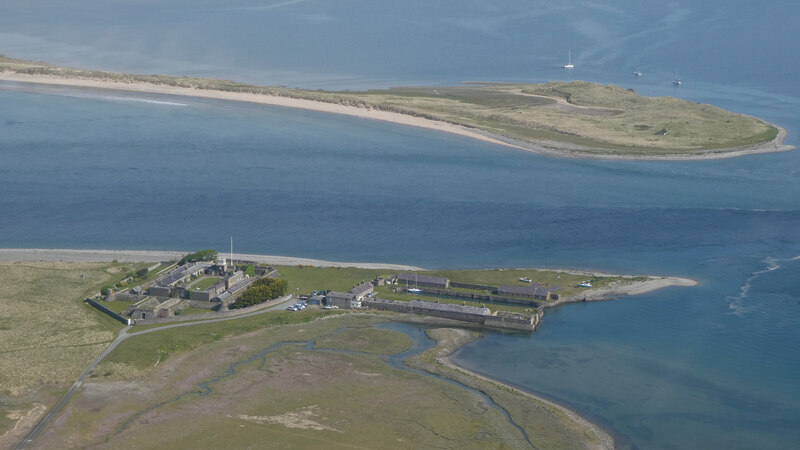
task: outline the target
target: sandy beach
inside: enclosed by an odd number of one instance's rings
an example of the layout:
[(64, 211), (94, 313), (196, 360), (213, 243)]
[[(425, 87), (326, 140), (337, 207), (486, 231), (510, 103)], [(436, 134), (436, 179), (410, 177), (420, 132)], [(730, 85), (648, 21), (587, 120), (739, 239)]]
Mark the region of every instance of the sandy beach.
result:
[[(111, 262), (115, 260), (119, 262), (149, 262), (176, 261), (191, 252), (187, 251), (145, 250), (44, 249), (0, 249), (0, 261), (7, 262), (26, 262), (30, 261), (51, 262)], [(408, 270), (424, 270), (416, 266), (383, 263), (339, 262), (305, 258), (271, 255), (260, 255), (233, 253), (233, 259), (251, 261), (264, 264), (281, 265), (305, 265), (321, 267), (352, 267), (366, 269)]]
[(534, 151), (520, 145), (458, 125), (403, 114), (301, 99), (278, 96), (187, 88), (138, 82), (130, 83), (39, 75), (29, 75), (7, 72), (0, 72), (0, 80), (7, 81), (100, 89), (109, 89), (136, 92), (196, 97), (263, 104), (273, 106), (302, 109), (382, 121), (402, 125), (422, 128), (459, 135), (483, 141), (525, 150)]
[(180, 87), (140, 82), (127, 82), (42, 75), (32, 75), (6, 71), (0, 71), (0, 81), (5, 81), (98, 89), (106, 89), (122, 91), (195, 97), (254, 103), (280, 107), (295, 108), (381, 121), (454, 134), (494, 144), (510, 147), (529, 152), (562, 158), (613, 160), (697, 160), (729, 158), (751, 154), (789, 151), (795, 148), (783, 143), (787, 134), (785, 129), (774, 124), (769, 124), (778, 128), (778, 135), (774, 140), (761, 144), (732, 148), (715, 149), (689, 155), (636, 156), (597, 154), (598, 148), (585, 147), (558, 141), (534, 142), (521, 141), (473, 128), (409, 115), (354, 106), (346, 106), (337, 104), (278, 96)]

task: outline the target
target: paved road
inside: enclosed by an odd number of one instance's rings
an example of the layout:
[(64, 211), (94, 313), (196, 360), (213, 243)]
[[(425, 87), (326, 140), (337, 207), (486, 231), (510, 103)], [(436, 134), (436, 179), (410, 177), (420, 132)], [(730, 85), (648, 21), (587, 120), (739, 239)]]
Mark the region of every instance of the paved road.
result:
[(78, 379), (67, 392), (59, 401), (33, 428), (14, 449), (21, 450), (27, 448), (58, 414), (61, 410), (82, 385), (89, 374), (100, 362), (122, 342), (128, 338), (172, 328), (207, 324), (217, 322), (240, 319), (284, 308), (286, 304), (295, 299), (290, 297), (289, 299), (278, 303), (274, 306), (238, 316), (204, 320), (195, 322), (179, 323), (148, 329), (141, 331), (130, 333), (132, 326), (127, 326), (120, 330), (116, 338), (85, 370)]

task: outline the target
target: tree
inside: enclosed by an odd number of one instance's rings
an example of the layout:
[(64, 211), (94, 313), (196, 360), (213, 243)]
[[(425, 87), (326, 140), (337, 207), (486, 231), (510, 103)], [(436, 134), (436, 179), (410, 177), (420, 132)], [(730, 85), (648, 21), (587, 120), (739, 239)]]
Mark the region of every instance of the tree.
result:
[(206, 249), (186, 255), (178, 263), (178, 265), (182, 265), (186, 263), (191, 263), (201, 261), (206, 261), (215, 260), (218, 254), (216, 250)]
[(262, 278), (257, 280), (233, 303), (228, 308), (235, 309), (256, 305), (285, 295), (288, 290), (288, 284), (286, 280), (275, 278)]

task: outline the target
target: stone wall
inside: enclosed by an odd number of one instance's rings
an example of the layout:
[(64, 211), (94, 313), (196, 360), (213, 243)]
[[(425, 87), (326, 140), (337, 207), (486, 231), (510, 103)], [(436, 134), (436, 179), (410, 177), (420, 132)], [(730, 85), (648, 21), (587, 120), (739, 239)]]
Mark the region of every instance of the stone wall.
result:
[(384, 310), (405, 313), (419, 314), (431, 316), (466, 322), (477, 323), (483, 324), (486, 316), (490, 313), (488, 309), (469, 306), (436, 303), (421, 301), (412, 301), (408, 302), (377, 299), (367, 299), (362, 302), (362, 306), (371, 309)]
[(154, 324), (178, 322), (210, 319), (227, 318), (239, 316), (265, 309), (292, 298), (294, 294), (290, 294), (283, 297), (259, 304), (250, 307), (222, 312), (215, 312), (174, 316), (165, 318), (153, 319), (140, 319), (132, 320), (132, 325), (139, 325)]
[(494, 328), (511, 329), (521, 331), (533, 331), (538, 324), (541, 313), (537, 313), (531, 316), (522, 315), (522, 314), (500, 311), (493, 315), (487, 317), (484, 323), (485, 326)]
[(129, 319), (124, 317), (117, 313), (111, 310), (97, 301), (91, 298), (86, 298), (85, 302), (106, 314), (119, 321), (126, 325), (129, 325)]

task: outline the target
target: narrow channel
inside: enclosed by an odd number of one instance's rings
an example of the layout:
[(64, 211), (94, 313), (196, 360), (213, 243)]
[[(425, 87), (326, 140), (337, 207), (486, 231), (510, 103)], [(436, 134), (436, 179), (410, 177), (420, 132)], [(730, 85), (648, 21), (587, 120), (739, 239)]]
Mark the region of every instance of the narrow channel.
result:
[[(406, 365), (404, 361), (408, 358), (415, 356), (433, 347), (436, 343), (425, 334), (425, 328), (403, 323), (386, 322), (375, 327), (400, 332), (408, 336), (412, 341), (411, 348), (398, 354), (381, 357), (392, 368), (443, 381), (449, 383), (478, 396), (491, 408), (501, 413), (509, 424), (515, 428), (532, 448), (537, 448), (531, 441), (525, 430), (516, 423), (506, 409), (497, 404), (491, 397), (480, 391), (454, 380), (438, 375), (412, 368)], [(238, 367), (260, 360), (263, 367), (269, 354), (286, 345), (302, 345), (305, 350), (344, 353), (362, 356), (376, 356), (376, 354), (336, 349), (319, 349), (315, 347), (316, 339), (345, 331), (349, 327), (344, 327), (309, 341), (290, 341), (276, 343), (243, 360), (231, 363), (224, 373), (206, 381), (200, 383), (195, 390), (185, 392), (165, 401), (157, 403), (135, 414), (117, 427), (115, 435), (122, 432), (135, 421), (147, 413), (178, 401), (190, 396), (205, 397), (213, 392), (213, 385), (234, 375)]]

